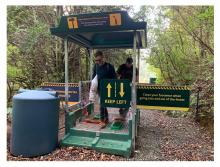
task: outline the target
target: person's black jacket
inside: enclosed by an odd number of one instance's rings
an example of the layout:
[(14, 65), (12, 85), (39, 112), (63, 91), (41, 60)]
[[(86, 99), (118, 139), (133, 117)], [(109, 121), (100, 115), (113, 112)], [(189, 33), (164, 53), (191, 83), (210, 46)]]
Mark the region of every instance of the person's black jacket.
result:
[[(125, 65), (127, 64), (123, 64), (121, 65), (120, 65), (117, 71), (117, 72), (120, 76), (120, 79), (128, 79), (132, 82), (133, 69), (133, 65), (129, 68)], [(138, 76), (138, 70), (136, 67), (136, 76)]]
[(98, 90), (100, 90), (100, 83), (101, 79), (116, 79), (116, 75), (115, 71), (114, 66), (109, 63), (107, 63), (105, 62), (104, 64), (100, 66), (95, 64), (93, 68), (93, 72), (92, 79), (96, 76), (97, 73), (98, 79)]

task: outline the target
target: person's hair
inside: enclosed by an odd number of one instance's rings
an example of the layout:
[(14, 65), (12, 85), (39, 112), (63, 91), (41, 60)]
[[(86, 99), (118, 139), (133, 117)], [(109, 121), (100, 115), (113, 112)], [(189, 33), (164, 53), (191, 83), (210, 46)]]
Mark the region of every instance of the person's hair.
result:
[(99, 56), (103, 57), (103, 52), (102, 51), (98, 51), (95, 53), (95, 57)]
[(128, 59), (127, 57), (126, 63), (132, 64), (133, 62), (133, 60), (130, 56)]

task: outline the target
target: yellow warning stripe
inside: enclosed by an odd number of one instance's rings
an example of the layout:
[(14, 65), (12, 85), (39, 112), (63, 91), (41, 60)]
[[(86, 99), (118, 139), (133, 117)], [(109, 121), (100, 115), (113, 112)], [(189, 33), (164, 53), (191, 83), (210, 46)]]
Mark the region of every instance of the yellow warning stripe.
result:
[(159, 106), (151, 106), (137, 105), (138, 110), (139, 109), (143, 109), (158, 110), (173, 110), (184, 111), (188, 111), (189, 109), (190, 108), (178, 107), (173, 107)]
[(142, 84), (138, 84), (137, 87), (139, 89), (158, 89), (173, 90), (189, 90), (191, 89), (187, 86), (172, 86), (158, 85), (150, 85)]
[[(46, 82), (41, 85), (42, 86), (57, 86), (64, 87), (65, 85), (65, 83), (54, 83)], [(71, 87), (79, 87), (79, 83), (68, 83), (68, 86)]]
[(68, 102), (68, 105), (74, 105), (79, 104), (79, 102)]
[[(74, 105), (80, 103), (78, 102), (72, 102), (68, 101), (68, 105)], [(60, 101), (60, 105), (61, 105), (66, 102), (64, 101)]]

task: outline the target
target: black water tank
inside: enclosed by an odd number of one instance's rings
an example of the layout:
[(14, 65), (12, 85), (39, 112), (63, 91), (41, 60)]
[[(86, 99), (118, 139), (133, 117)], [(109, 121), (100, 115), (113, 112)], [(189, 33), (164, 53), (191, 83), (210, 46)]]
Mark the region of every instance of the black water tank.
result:
[(30, 157), (47, 154), (54, 150), (58, 144), (58, 137), (59, 115), (59, 98), (53, 95), (43, 91), (30, 90), (16, 95), (13, 98), (12, 124), (12, 133), (10, 149), (11, 153), (16, 156)]

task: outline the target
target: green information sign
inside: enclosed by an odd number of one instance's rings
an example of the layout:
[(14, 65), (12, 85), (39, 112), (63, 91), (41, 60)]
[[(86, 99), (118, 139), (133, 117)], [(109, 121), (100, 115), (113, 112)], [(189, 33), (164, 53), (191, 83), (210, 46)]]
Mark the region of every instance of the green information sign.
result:
[(75, 16), (69, 16), (67, 17), (68, 27), (70, 29), (74, 29), (90, 27), (97, 27), (102, 26), (106, 27), (111, 26), (121, 26), (122, 24), (122, 14), (117, 12), (115, 13), (96, 14), (94, 13), (89, 15), (87, 14)]
[(137, 106), (138, 108), (147, 109), (167, 110), (173, 110), (188, 111), (189, 107), (189, 103), (190, 91), (188, 87), (184, 86), (156, 86), (143, 84), (139, 84), (137, 87)]
[(131, 95), (131, 88), (130, 81), (128, 80), (107, 79), (106, 79), (102, 80), (101, 81), (100, 86), (101, 98), (101, 105), (105, 107), (126, 108), (128, 108), (130, 107)]

